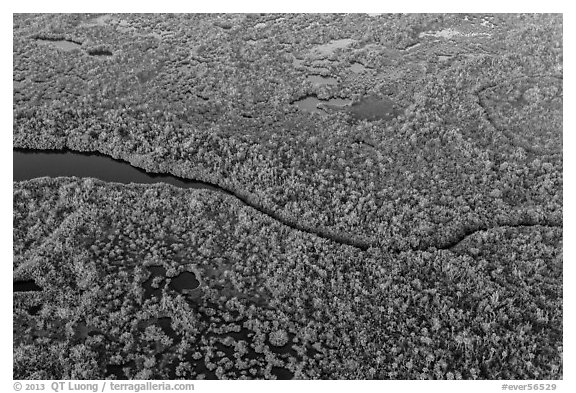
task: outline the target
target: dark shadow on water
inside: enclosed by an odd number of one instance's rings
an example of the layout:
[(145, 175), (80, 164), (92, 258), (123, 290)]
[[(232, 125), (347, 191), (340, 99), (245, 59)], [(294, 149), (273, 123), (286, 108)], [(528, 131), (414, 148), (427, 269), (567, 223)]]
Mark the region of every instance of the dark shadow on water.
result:
[(400, 114), (400, 111), (394, 102), (389, 97), (381, 97), (371, 96), (365, 97), (355, 103), (350, 100), (337, 98), (333, 98), (329, 100), (319, 100), (314, 94), (292, 102), (303, 111), (318, 113), (343, 112), (349, 114), (350, 118), (356, 121), (367, 120), (365, 121), (391, 120)]
[(365, 120), (369, 121), (384, 120), (391, 120), (399, 114), (394, 102), (390, 99), (386, 97), (365, 97), (358, 102), (354, 103), (347, 109), (353, 118), (357, 120)]
[(42, 291), (43, 289), (39, 286), (36, 284), (34, 280), (23, 280), (21, 281), (14, 281), (13, 284), (13, 292), (19, 292), (38, 291)]

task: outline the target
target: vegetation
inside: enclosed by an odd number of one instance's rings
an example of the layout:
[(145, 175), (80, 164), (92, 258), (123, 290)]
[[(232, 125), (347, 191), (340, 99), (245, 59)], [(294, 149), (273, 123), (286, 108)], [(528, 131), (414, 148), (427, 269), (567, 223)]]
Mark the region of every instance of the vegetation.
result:
[[(15, 294), (15, 378), (111, 378), (110, 367), (126, 365), (124, 378), (272, 378), (283, 375), (298, 378), (559, 378), (561, 374), (562, 279), (561, 228), (540, 226), (499, 228), (475, 233), (450, 250), (389, 252), (374, 248), (364, 252), (291, 229), (228, 196), (204, 190), (182, 190), (169, 186), (122, 186), (91, 180), (46, 178), (15, 184), (14, 211), (15, 276), (32, 278), (44, 291)], [(170, 289), (169, 281), (183, 270), (196, 270), (201, 287), (183, 295)], [(143, 287), (150, 278), (149, 267), (163, 265), (167, 279), (154, 282), (161, 291), (159, 296), (147, 296)], [(35, 316), (28, 309), (40, 306)], [(163, 328), (158, 320), (166, 318)]]
[[(14, 184), (14, 280), (32, 280), (44, 290), (14, 293), (14, 377), (19, 379), (182, 378), (322, 378), (554, 379), (562, 377), (562, 16), (554, 15), (197, 15), (14, 15), (14, 148), (93, 150), (128, 161), (136, 167), (214, 183), (242, 198), (204, 190), (181, 190), (165, 185), (146, 186), (106, 184), (92, 179), (39, 179)], [(321, 99), (338, 98), (389, 97), (402, 109), (395, 118), (373, 121), (357, 120), (342, 110), (309, 114), (292, 103), (311, 94)], [(195, 272), (200, 288), (179, 294), (169, 283), (183, 271)], [(333, 77), (338, 82), (325, 85), (306, 81), (311, 74)], [(79, 43), (81, 47), (65, 51), (51, 44), (59, 39)], [(151, 277), (153, 265), (166, 268), (165, 276)], [(361, 73), (349, 69), (356, 62), (366, 67)], [(327, 50), (337, 40), (341, 48)]]

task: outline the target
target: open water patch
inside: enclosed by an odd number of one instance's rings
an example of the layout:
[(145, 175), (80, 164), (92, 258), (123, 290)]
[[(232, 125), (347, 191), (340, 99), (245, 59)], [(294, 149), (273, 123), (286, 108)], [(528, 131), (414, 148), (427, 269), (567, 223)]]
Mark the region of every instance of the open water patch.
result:
[(171, 279), (169, 287), (179, 292), (183, 292), (196, 289), (200, 284), (196, 277), (194, 273), (186, 271)]
[(329, 107), (329, 108), (334, 107), (343, 108), (347, 105), (351, 105), (352, 100), (338, 98), (334, 98), (327, 100), (322, 100), (315, 96), (308, 96), (293, 102), (298, 108), (304, 111), (314, 113), (326, 113), (324, 108)]
[(354, 119), (359, 120), (375, 121), (380, 120), (391, 120), (399, 114), (399, 111), (394, 102), (389, 97), (380, 97), (370, 96), (361, 99), (360, 101), (353, 103), (350, 107), (346, 109)]
[(387, 97), (381, 97), (371, 96), (365, 97), (356, 102), (348, 99), (335, 98), (328, 100), (321, 100), (314, 96), (308, 96), (304, 98), (296, 101), (293, 103), (304, 111), (315, 113), (344, 112), (349, 114), (352, 119), (359, 121), (364, 120), (369, 121), (390, 120), (396, 117), (401, 112), (394, 101)]

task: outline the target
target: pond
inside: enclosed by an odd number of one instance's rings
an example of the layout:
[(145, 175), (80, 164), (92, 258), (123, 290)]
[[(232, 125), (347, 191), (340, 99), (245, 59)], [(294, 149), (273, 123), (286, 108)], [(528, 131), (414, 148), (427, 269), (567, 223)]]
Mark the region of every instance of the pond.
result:
[(326, 113), (322, 108), (327, 105), (340, 106), (350, 105), (353, 101), (337, 98), (333, 98), (329, 100), (321, 100), (314, 96), (308, 96), (294, 102), (295, 105), (302, 110), (307, 112), (318, 113)]
[(318, 75), (311, 75), (307, 76), (307, 81), (311, 82), (315, 87), (326, 85), (337, 85), (337, 81), (335, 78), (331, 77), (325, 77)]
[(176, 277), (172, 279), (169, 285), (171, 288), (181, 293), (183, 290), (191, 290), (195, 289), (199, 286), (199, 282), (197, 279), (195, 274), (191, 272), (185, 271), (180, 274)]
[(400, 112), (394, 101), (387, 97), (381, 97), (371, 96), (365, 97), (356, 102), (346, 99), (335, 98), (328, 100), (321, 100), (314, 96), (308, 96), (304, 98), (296, 101), (293, 103), (304, 111), (316, 113), (345, 112), (349, 114), (352, 119), (359, 121), (364, 120), (369, 121), (386, 120), (390, 120), (396, 117)]
[(387, 97), (381, 97), (372, 96), (363, 98), (359, 101), (354, 103), (347, 109), (353, 118), (357, 120), (377, 121), (378, 120), (391, 120), (399, 114), (399, 111), (392, 100)]
[[(166, 270), (163, 266), (157, 265), (146, 266), (150, 273), (150, 277), (143, 283), (144, 291), (144, 296), (147, 300), (153, 297), (160, 298), (166, 277)], [(186, 271), (172, 278), (168, 286), (173, 290), (182, 293), (198, 288), (199, 284), (195, 274), (191, 272)], [(155, 278), (160, 277), (160, 283), (159, 287), (153, 287), (152, 284)]]
[(202, 188), (221, 191), (218, 188), (202, 182), (190, 181), (172, 176), (148, 173), (143, 170), (133, 167), (129, 163), (106, 156), (97, 154), (80, 153), (69, 151), (48, 151), (13, 149), (13, 181), (22, 181), (44, 176), (55, 177), (73, 176), (80, 177), (90, 177), (109, 182), (114, 182), (127, 184), (134, 183), (141, 183), (148, 184), (164, 182), (182, 188)]

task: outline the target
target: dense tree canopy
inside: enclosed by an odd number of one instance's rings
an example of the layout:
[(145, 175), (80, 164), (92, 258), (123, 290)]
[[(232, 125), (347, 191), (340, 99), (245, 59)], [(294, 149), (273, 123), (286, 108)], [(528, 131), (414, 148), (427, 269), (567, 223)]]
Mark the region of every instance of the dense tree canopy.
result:
[[(14, 147), (98, 152), (127, 161), (139, 168), (210, 182), (231, 193), (179, 189), (165, 185), (121, 185), (79, 178), (38, 179), (14, 183), (14, 280), (32, 280), (42, 290), (14, 292), (14, 377), (51, 379), (146, 378), (507, 378), (562, 378), (562, 15), (248, 15), (14, 15)], [(357, 103), (367, 96), (393, 101), (395, 107), (385, 116), (361, 116)], [(179, 292), (172, 281), (184, 272), (195, 274), (199, 287)], [(305, 98), (328, 104), (311, 111), (297, 104)], [(356, 104), (339, 107), (329, 100), (348, 100)]]

